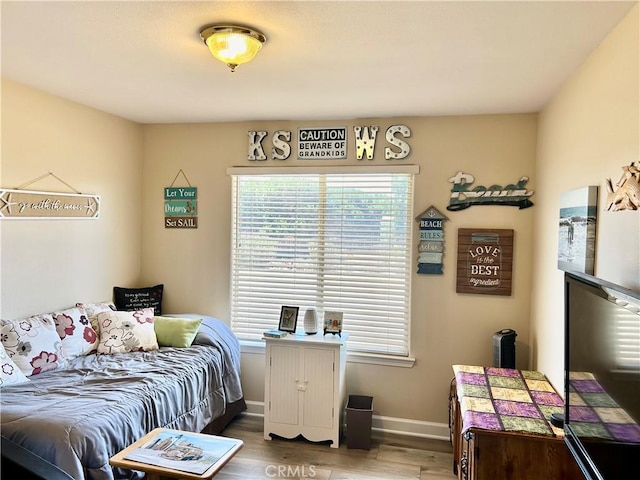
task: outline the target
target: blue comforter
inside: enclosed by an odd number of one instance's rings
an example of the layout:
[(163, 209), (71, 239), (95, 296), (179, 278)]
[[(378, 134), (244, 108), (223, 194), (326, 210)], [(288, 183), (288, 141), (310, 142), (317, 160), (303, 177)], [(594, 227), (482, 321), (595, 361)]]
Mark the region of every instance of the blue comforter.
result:
[(210, 422), (224, 414), (226, 404), (242, 398), (240, 382), (240, 354), (238, 341), (226, 324), (216, 319), (199, 315), (187, 315), (204, 319), (192, 347), (186, 348), (162, 348), (157, 351), (102, 355), (91, 354), (74, 359), (66, 367), (30, 377), (31, 382), (4, 387), (0, 392), (1, 431), (3, 435), (57, 465), (78, 480), (103, 480), (141, 478), (140, 473), (112, 469), (109, 465), (109, 458), (156, 427), (162, 427), (199, 432)]

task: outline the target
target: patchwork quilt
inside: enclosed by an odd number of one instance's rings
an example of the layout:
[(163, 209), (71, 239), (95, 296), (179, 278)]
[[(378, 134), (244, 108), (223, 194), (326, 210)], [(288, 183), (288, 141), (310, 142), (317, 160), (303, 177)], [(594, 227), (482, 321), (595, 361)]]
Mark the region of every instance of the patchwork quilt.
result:
[(553, 436), (563, 436), (563, 429), (552, 426), (549, 420), (552, 413), (564, 414), (564, 402), (544, 375), (541, 372), (491, 367), (460, 365), (453, 365), (458, 399), (460, 403), (463, 433), (472, 428)]
[(640, 427), (627, 412), (623, 409), (610, 397), (592, 374), (588, 372), (570, 372), (569, 380), (570, 392), (570, 424), (577, 435), (584, 437), (590, 437), (623, 442), (640, 443)]

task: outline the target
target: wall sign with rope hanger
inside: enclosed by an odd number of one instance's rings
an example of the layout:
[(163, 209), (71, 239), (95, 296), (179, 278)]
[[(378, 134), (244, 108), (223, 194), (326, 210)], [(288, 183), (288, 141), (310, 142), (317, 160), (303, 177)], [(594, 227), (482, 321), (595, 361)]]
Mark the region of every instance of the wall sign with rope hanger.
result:
[[(13, 189), (0, 189), (0, 219), (33, 219), (37, 218), (56, 219), (98, 219), (100, 212), (100, 195), (83, 194), (74, 188), (51, 172), (34, 179)], [(54, 178), (76, 193), (64, 193), (41, 191), (24, 190), (24, 188), (49, 176)]]
[[(180, 169), (170, 186), (164, 188), (164, 204), (165, 228), (197, 228), (197, 187), (192, 187), (188, 179), (182, 169)], [(177, 179), (181, 173), (189, 187), (174, 187)]]

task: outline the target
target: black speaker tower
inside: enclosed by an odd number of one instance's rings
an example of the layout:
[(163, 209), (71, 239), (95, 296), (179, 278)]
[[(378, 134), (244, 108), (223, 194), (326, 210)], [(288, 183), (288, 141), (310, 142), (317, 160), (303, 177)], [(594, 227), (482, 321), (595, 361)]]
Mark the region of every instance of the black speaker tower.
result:
[(511, 329), (504, 329), (497, 332), (493, 335), (493, 357), (494, 367), (515, 369), (515, 339), (517, 335), (515, 331)]

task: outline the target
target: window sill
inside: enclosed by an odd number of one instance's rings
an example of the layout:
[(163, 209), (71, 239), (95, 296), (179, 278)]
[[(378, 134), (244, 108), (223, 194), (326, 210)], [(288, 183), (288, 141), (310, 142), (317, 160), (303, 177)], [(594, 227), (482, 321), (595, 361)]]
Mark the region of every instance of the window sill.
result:
[[(347, 362), (352, 363), (371, 364), (398, 367), (407, 368), (413, 367), (415, 363), (415, 358), (411, 357), (396, 356), (358, 352), (347, 352)], [(264, 342), (260, 341), (240, 341), (241, 353), (256, 354), (264, 354), (265, 346)]]
[(352, 363), (372, 364), (408, 368), (414, 367), (415, 362), (415, 358), (393, 355), (376, 354), (360, 352), (347, 352), (347, 362)]
[(265, 345), (264, 341), (255, 341), (241, 340), (240, 343), (241, 353), (258, 354), (264, 354), (265, 350)]

